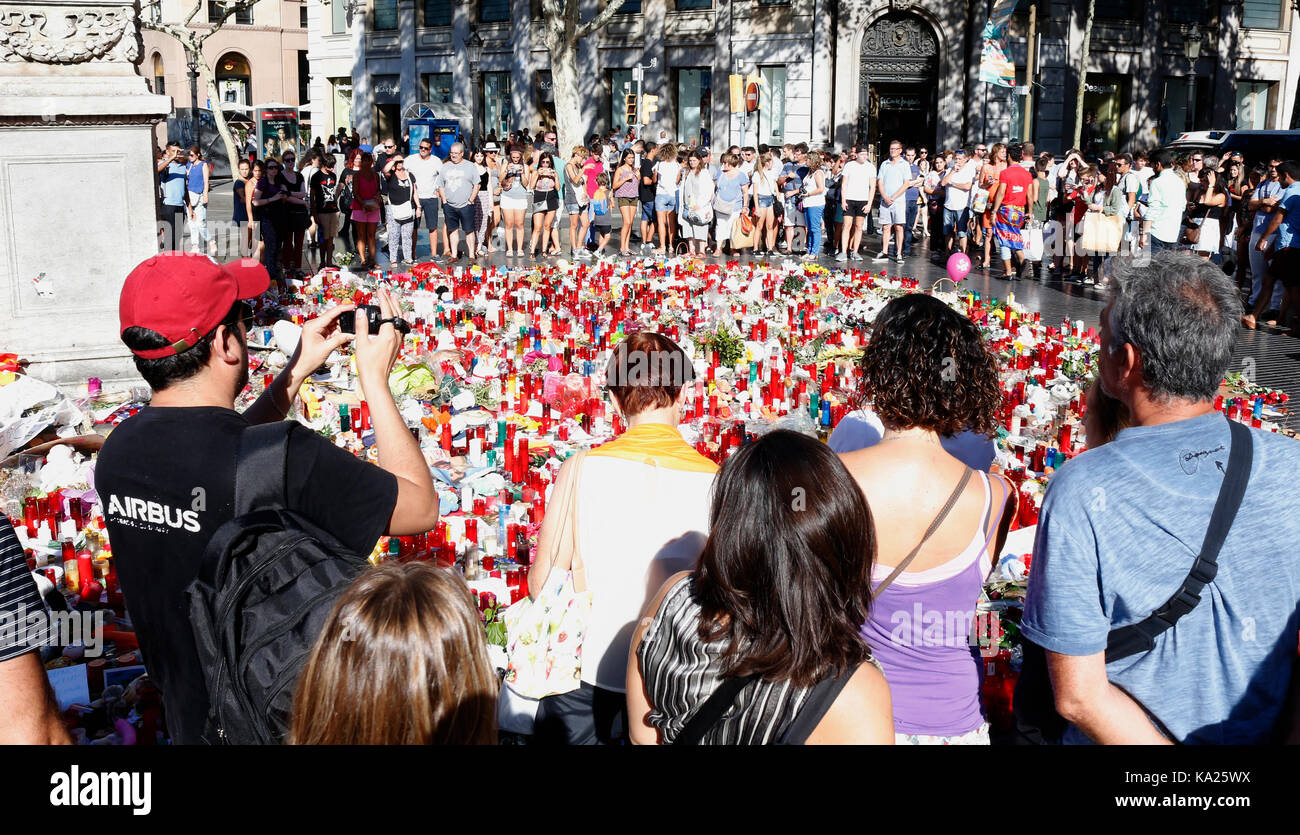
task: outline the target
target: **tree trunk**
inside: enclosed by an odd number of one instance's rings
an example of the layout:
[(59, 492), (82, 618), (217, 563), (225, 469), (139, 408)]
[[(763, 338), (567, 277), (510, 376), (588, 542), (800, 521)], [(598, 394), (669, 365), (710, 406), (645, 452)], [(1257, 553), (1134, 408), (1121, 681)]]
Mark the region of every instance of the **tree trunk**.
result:
[(585, 144), (586, 137), (582, 135), (584, 125), (577, 69), (578, 43), (574, 40), (548, 34), (547, 43), (550, 56), (554, 100), (556, 111), (556, 124), (557, 142), (560, 158), (567, 160), (574, 145)]
[(228, 162), (232, 178), (238, 173), (238, 167), (239, 153), (222, 110), (214, 75), (210, 67), (201, 52), (197, 52), (199, 73), (208, 89), (208, 96), (215, 106), (212, 110), (215, 125), (219, 134), (223, 141), (227, 152)]
[(1091, 29), (1093, 25), (1095, 6), (1095, 0), (1088, 0), (1084, 31), (1080, 56), (1079, 79), (1075, 112), (1073, 143), (1072, 147), (1080, 149), (1081, 132), (1086, 88), (1087, 68), (1089, 56)]

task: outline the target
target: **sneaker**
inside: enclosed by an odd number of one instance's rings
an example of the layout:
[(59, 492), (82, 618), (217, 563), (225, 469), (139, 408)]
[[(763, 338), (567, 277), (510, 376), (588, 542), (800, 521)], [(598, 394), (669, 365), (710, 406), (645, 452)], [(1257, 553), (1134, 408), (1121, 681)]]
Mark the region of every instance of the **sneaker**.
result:
[(889, 257), (886, 251), (882, 251), (873, 258), (873, 262), (884, 262), (889, 260)]
[(901, 255), (900, 255), (895, 258), (896, 263), (900, 264), (904, 264), (905, 262), (905, 258)]
[(839, 252), (835, 257), (835, 262), (844, 262), (848, 261), (848, 256), (843, 252)]
[(857, 251), (852, 251), (848, 256), (849, 260), (859, 262), (864, 260), (863, 256)]

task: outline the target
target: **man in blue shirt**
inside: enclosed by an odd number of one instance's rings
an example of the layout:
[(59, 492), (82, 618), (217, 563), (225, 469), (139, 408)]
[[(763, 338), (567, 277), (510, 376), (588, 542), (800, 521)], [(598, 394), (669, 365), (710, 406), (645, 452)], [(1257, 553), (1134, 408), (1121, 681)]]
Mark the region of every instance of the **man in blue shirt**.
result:
[(904, 152), (904, 158), (910, 166), (912, 181), (917, 184), (909, 186), (905, 194), (906, 206), (906, 221), (904, 227), (903, 256), (911, 255), (914, 237), (913, 228), (916, 222), (920, 195), (919, 185), (923, 182), (919, 167), (916, 162), (916, 148), (912, 146), (907, 146)]
[[(777, 179), (777, 185), (780, 189), (784, 205), (784, 213), (783, 220), (785, 251), (793, 255), (794, 251), (793, 239), (796, 226), (806, 229), (807, 223), (799, 204), (798, 196), (803, 186), (803, 180), (809, 173), (805, 163), (808, 147), (804, 142), (791, 147), (791, 157), (785, 162)], [(805, 232), (805, 248), (807, 241), (807, 233)]]
[(159, 174), (163, 199), (161, 220), (163, 227), (160, 237), (162, 250), (179, 251), (183, 249), (183, 226), (186, 216), (187, 168), (178, 142), (170, 141), (163, 156), (156, 165), (156, 170)]
[[(1251, 295), (1247, 303), (1253, 308), (1258, 299), (1266, 269), (1266, 261), (1264, 253), (1256, 248), (1264, 230), (1267, 226), (1274, 208), (1283, 189), (1279, 179), (1278, 167), (1283, 161), (1279, 159), (1271, 159), (1267, 168), (1267, 177), (1263, 179), (1251, 194), (1247, 207), (1249, 215), (1252, 219), (1252, 228), (1249, 244), (1249, 259), (1252, 284)], [(1266, 310), (1279, 309), (1282, 289), (1278, 284), (1269, 300)]]
[(1300, 626), (1300, 514), (1295, 514), (1294, 479), (1300, 464), (1300, 445), (1281, 435), (1252, 429), (1253, 459), (1245, 495), (1218, 556), (1216, 576), (1205, 585), (1194, 608), (1156, 638), (1154, 649), (1106, 664), (1108, 632), (1144, 620), (1179, 590), (1199, 554), (1233, 449), (1227, 419), (1213, 408), (1213, 399), (1232, 358), (1242, 308), (1234, 285), (1217, 266), (1183, 253), (1163, 253), (1119, 273), (1111, 300), (1101, 315), (1100, 383), (1104, 391), (1125, 404), (1132, 422), (1111, 442), (1086, 451), (1056, 471), (1041, 508), (1022, 629), (1025, 638), (1044, 648), (1058, 712), (1070, 723), (1064, 742), (1169, 743), (1153, 718), (1178, 742), (1210, 744), (1254, 744), (1269, 741), (1285, 702)]
[[(1300, 288), (1300, 181), (1300, 163), (1293, 160), (1279, 164), (1278, 169), (1280, 183), (1285, 187), (1278, 197), (1271, 216), (1256, 246), (1256, 251), (1265, 252), (1273, 241), (1273, 255), (1269, 261), (1262, 288), (1251, 316), (1244, 320), (1249, 326), (1253, 326), (1255, 317), (1259, 316), (1271, 296), (1274, 283), (1281, 281), (1283, 288), (1279, 321), (1284, 325), (1290, 325), (1290, 317), (1297, 307), (1296, 291)], [(1300, 336), (1300, 325), (1289, 332), (1291, 336)]]

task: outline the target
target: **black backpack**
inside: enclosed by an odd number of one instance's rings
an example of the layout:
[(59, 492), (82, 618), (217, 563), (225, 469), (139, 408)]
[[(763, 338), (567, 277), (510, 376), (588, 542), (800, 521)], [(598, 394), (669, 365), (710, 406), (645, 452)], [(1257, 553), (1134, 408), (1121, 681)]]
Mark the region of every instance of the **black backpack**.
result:
[[(1244, 496), (1253, 461), (1253, 439), (1249, 429), (1235, 421), (1229, 421), (1231, 445), (1225, 474), (1200, 552), (1183, 584), (1168, 601), (1141, 622), (1110, 630), (1105, 654), (1106, 664), (1154, 649), (1156, 637), (1169, 629), (1199, 603), (1201, 590), (1217, 575), (1217, 558)], [(1014, 726), (1013, 744), (1059, 744), (1068, 723), (1057, 712), (1044, 649), (1025, 639), (1022, 647), (1023, 661), (1013, 698)], [(1166, 736), (1173, 737), (1156, 716), (1147, 711), (1148, 715)]]
[(368, 564), (366, 559), (350, 552), (330, 534), (286, 507), (286, 469), (290, 434), (304, 430), (291, 420), (248, 428), (243, 434), (236, 468), (235, 517), (217, 529), (205, 550), (201, 572), (187, 589), (193, 632), (211, 703), (203, 739), (210, 744), (272, 744), (281, 742), (288, 730), (296, 681), (339, 595)]

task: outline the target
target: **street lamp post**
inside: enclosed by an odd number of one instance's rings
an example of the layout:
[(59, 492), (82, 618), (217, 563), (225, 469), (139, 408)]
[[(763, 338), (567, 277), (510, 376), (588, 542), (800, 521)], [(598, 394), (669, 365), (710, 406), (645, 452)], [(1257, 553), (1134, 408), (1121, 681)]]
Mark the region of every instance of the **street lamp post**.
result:
[(1188, 101), (1187, 106), (1188, 117), (1191, 121), (1190, 130), (1196, 130), (1196, 82), (1197, 78), (1195, 66), (1200, 54), (1202, 46), (1202, 36), (1197, 26), (1193, 25), (1184, 38), (1184, 53), (1189, 63)]
[(201, 146), (199, 131), (200, 127), (200, 121), (198, 107), (198, 57), (192, 50), (187, 50), (187, 66), (189, 71), (191, 98), (191, 116), (192, 144)]
[(480, 64), (483, 42), (475, 26), (471, 25), (466, 43), (466, 47), (471, 77), (471, 145), (478, 145), (477, 136), (479, 132), (479, 90)]

